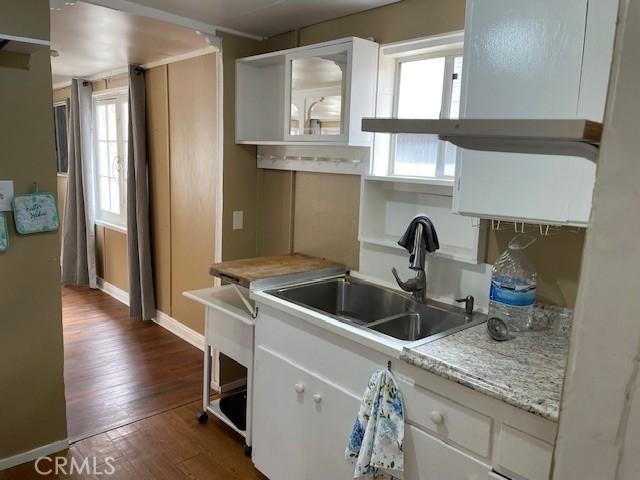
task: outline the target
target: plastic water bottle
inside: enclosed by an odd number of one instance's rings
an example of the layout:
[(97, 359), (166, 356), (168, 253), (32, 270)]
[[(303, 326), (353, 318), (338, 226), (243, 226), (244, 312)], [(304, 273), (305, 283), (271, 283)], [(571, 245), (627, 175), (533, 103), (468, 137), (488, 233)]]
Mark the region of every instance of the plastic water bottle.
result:
[(497, 338), (492, 331), (492, 321), (488, 322), (489, 331), (492, 337), (501, 340), (513, 336), (513, 332), (520, 332), (527, 329), (530, 323), (532, 312), (536, 299), (536, 270), (522, 251), (535, 242), (536, 238), (529, 235), (517, 235), (510, 242), (506, 251), (502, 253), (493, 266), (490, 291), (489, 318), (502, 325), (503, 329), (502, 334), (505, 338)]

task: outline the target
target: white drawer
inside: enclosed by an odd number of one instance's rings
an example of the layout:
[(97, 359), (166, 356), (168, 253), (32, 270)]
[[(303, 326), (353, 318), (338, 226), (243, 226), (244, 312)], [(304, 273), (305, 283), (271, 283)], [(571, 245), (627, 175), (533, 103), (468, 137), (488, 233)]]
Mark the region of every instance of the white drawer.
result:
[(501, 425), (496, 465), (494, 466), (495, 470), (515, 480), (525, 479), (530, 480), (548, 480), (550, 476), (553, 451), (553, 446), (546, 443), (525, 433), (506, 425)]
[(408, 426), (405, 431), (405, 480), (488, 480), (490, 467), (455, 449), (414, 427)]
[(491, 440), (491, 433), (492, 419), (484, 415), (453, 402), (418, 385), (399, 378), (399, 386), (403, 396), (405, 408), (405, 418), (409, 421), (473, 452), (484, 457), (489, 457)]

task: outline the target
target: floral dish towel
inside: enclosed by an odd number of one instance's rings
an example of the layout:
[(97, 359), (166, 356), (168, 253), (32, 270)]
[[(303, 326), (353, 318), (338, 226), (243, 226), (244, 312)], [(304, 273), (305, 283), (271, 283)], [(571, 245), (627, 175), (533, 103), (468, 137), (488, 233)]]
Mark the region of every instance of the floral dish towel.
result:
[(404, 411), (401, 393), (393, 376), (387, 368), (374, 373), (368, 383), (345, 453), (345, 458), (355, 463), (354, 478), (364, 478), (380, 480), (402, 479), (404, 471), (404, 455), (403, 451), (404, 433)]

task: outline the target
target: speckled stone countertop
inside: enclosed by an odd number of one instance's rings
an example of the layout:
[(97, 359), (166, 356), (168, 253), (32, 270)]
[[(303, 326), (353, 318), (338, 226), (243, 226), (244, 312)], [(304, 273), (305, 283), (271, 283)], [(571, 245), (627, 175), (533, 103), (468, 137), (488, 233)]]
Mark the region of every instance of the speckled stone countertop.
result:
[(505, 342), (496, 342), (489, 337), (485, 324), (480, 325), (414, 348), (404, 348), (401, 355), (403, 360), (436, 374), (501, 400), (509, 404), (553, 421), (558, 421), (560, 401), (568, 352), (571, 311), (545, 306), (537, 309), (537, 314), (549, 317), (556, 327), (545, 331), (529, 331)]

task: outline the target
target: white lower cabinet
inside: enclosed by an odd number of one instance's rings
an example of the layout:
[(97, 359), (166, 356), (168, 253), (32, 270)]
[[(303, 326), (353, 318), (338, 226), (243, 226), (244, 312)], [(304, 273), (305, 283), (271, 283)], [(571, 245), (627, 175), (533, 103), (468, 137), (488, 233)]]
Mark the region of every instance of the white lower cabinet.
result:
[(355, 468), (344, 459), (345, 446), (359, 406), (358, 399), (263, 347), (258, 346), (255, 358), (253, 460), (257, 468), (271, 480), (292, 480), (351, 479)]
[[(253, 460), (257, 468), (271, 480), (347, 480), (353, 478), (354, 466), (344, 459), (344, 451), (360, 405), (360, 399), (370, 375), (390, 361), (404, 399), (405, 413), (405, 480), (486, 480), (496, 478), (515, 480), (549, 480), (554, 441), (557, 431), (556, 424), (454, 383), (320, 328), (294, 316), (260, 304), (255, 337), (253, 425)], [(492, 467), (499, 475), (491, 473)]]
[(415, 427), (407, 425), (405, 429), (405, 480), (442, 480), (446, 479), (457, 480), (485, 480), (489, 477), (490, 467), (459, 451)]

